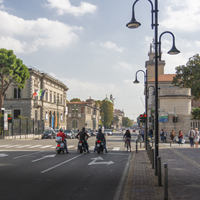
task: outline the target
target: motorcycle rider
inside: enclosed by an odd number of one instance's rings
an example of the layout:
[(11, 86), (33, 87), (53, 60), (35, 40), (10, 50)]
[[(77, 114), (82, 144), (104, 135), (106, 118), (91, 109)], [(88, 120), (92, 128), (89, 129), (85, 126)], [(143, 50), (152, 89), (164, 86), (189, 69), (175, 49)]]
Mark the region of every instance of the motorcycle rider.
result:
[(89, 136), (85, 130), (85, 127), (83, 127), (81, 131), (76, 135), (77, 140), (79, 135), (79, 140), (85, 141), (84, 142), (85, 146), (87, 151), (87, 153), (91, 153), (90, 152), (88, 148), (88, 145), (87, 140), (89, 137)]
[[(124, 140), (126, 145), (126, 141), (129, 140), (130, 153), (131, 151), (131, 136), (130, 131), (131, 130), (127, 129), (123, 137)], [(124, 138), (125, 138), (126, 139), (124, 139)]]
[(60, 132), (57, 133), (58, 138), (59, 137), (62, 137), (62, 141), (64, 144), (66, 151), (67, 155), (69, 153), (67, 147), (67, 143), (65, 139), (66, 138), (68, 137), (64, 134), (62, 127), (61, 129), (60, 127)]
[[(106, 146), (106, 144), (105, 135), (103, 134), (101, 129), (99, 129), (97, 134), (96, 139), (99, 140), (103, 142), (106, 153), (108, 153)], [(94, 153), (96, 150), (97, 143), (95, 143)]]

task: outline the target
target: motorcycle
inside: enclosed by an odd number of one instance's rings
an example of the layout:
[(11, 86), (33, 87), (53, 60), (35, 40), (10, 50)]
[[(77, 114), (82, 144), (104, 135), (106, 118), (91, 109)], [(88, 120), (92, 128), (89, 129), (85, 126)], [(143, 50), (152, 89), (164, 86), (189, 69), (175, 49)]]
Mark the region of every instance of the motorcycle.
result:
[(102, 141), (98, 140), (96, 142), (96, 149), (95, 149), (99, 155), (100, 153), (101, 151), (103, 154), (104, 149), (104, 145)]
[(61, 154), (59, 153), (63, 152), (63, 154), (65, 150), (66, 152), (65, 145), (62, 140), (62, 137), (58, 137), (58, 136), (55, 138), (56, 144), (57, 142), (56, 149), (57, 154)]
[(86, 152), (86, 146), (84, 140), (79, 140), (78, 145), (78, 151), (81, 153), (83, 153), (83, 151)]

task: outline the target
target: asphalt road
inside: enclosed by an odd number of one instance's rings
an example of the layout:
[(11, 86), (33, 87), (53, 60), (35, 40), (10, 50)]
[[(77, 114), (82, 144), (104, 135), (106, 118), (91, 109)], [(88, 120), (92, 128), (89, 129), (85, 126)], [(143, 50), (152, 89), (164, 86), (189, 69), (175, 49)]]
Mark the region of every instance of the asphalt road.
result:
[(108, 136), (107, 139), (108, 153), (101, 154), (93, 153), (93, 149), (95, 138), (93, 137), (89, 138), (88, 142), (91, 149), (91, 153), (78, 154), (76, 148), (78, 140), (72, 139), (67, 140), (70, 154), (56, 154), (55, 149), (56, 142), (53, 140), (0, 140), (0, 177), (1, 199), (9, 200), (14, 199), (27, 200), (46, 199), (50, 200), (56, 199), (79, 200), (77, 199), (88, 200), (98, 199), (111, 200), (119, 200), (123, 193), (122, 190), (126, 181), (126, 177), (132, 153), (124, 151), (124, 145), (121, 133), (116, 133), (112, 136)]

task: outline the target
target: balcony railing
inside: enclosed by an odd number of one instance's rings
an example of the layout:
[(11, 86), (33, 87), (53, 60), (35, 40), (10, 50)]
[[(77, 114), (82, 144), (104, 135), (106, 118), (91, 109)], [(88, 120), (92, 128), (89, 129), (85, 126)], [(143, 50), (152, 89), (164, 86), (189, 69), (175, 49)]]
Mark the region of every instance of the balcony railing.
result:
[(34, 107), (42, 107), (42, 101), (38, 100), (34, 100)]

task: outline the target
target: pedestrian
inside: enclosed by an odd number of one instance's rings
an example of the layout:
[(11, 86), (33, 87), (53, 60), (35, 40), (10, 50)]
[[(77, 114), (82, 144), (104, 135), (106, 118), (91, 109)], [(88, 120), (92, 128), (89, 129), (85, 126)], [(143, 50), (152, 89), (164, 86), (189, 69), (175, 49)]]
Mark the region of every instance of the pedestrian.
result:
[(142, 129), (142, 134), (141, 132), (143, 141), (144, 143), (144, 129)]
[(195, 144), (195, 147), (198, 148), (199, 138), (199, 132), (197, 128), (195, 128), (195, 136), (194, 140)]
[(166, 143), (167, 133), (165, 129), (164, 128), (163, 133), (164, 131), (163, 142)]
[(149, 131), (149, 135), (152, 141), (153, 134), (153, 130), (151, 128)]
[(163, 128), (162, 130), (161, 128), (161, 133), (160, 134), (161, 138), (161, 142), (163, 142), (164, 134)]
[(174, 142), (173, 139), (174, 141), (175, 133), (173, 129), (172, 132), (170, 134), (171, 141)]
[(181, 130), (180, 129), (178, 137), (179, 139), (179, 147), (181, 143), (182, 146), (182, 144), (183, 134)]
[(194, 147), (194, 143), (195, 131), (194, 132), (193, 127), (191, 127), (191, 129), (188, 134), (190, 142), (190, 147)]

